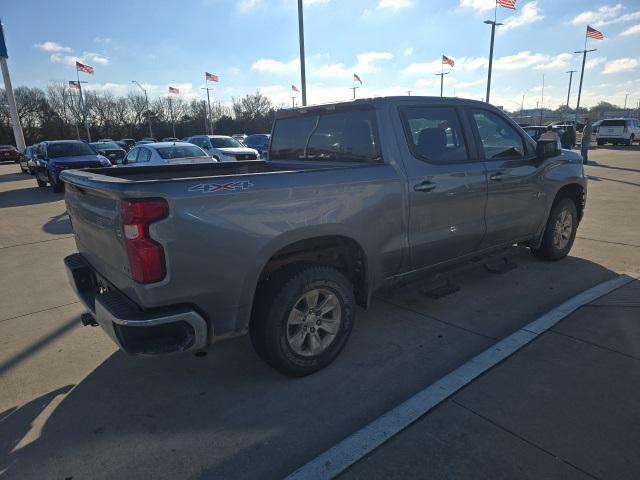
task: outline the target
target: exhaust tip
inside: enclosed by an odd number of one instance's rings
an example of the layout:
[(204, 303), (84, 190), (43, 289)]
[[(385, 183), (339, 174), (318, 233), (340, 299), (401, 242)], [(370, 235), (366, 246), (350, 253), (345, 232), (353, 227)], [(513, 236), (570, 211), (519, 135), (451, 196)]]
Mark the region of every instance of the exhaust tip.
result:
[(98, 326), (98, 322), (95, 319), (92, 314), (86, 312), (81, 315), (81, 322), (83, 326), (91, 326), (93, 327)]

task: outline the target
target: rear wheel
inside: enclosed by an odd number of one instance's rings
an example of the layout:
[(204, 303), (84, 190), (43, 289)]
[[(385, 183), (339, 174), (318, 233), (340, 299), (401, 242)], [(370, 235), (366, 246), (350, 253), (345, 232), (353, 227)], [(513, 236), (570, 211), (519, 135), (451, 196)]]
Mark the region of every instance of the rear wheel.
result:
[(250, 331), (251, 340), (255, 350), (264, 361), (283, 374), (294, 376), (304, 376), (315, 372), (329, 365), (338, 355), (346, 343), (353, 327), (355, 305), (352, 284), (343, 274), (334, 268), (313, 266), (298, 266), (275, 275), (271, 286), (262, 290), (254, 308)]
[(571, 249), (575, 239), (578, 223), (578, 217), (575, 203), (570, 198), (564, 197), (558, 200), (553, 207), (550, 213), (541, 245), (536, 249), (532, 249), (532, 253), (538, 258), (551, 261), (556, 261), (566, 257)]

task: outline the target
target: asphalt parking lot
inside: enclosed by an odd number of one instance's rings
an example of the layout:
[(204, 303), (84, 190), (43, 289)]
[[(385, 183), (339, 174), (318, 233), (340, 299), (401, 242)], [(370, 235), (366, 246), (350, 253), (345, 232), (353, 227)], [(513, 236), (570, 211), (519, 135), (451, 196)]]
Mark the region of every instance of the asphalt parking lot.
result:
[[(461, 290), (438, 300), (426, 297), (419, 286), (378, 295), (371, 310), (358, 312), (356, 326), (348, 346), (336, 362), (320, 373), (301, 379), (286, 378), (264, 365), (253, 352), (247, 337), (210, 347), (206, 356), (187, 355), (150, 359), (131, 358), (118, 351), (99, 329), (79, 327), (82, 308), (67, 283), (61, 259), (76, 249), (61, 195), (37, 187), (34, 178), (20, 174), (18, 164), (0, 165), (0, 418), (0, 477), (21, 479), (176, 478), (282, 478), (495, 343), (575, 295), (624, 271), (640, 273), (640, 148), (595, 149), (590, 156), (587, 210), (570, 257), (555, 264), (536, 261), (525, 248), (514, 248), (509, 257), (518, 267), (504, 274), (489, 273), (481, 264), (454, 277)], [(446, 429), (448, 417), (472, 414), (453, 403), (435, 422), (437, 428)], [(444, 448), (437, 453), (443, 464), (457, 461), (456, 452)], [(487, 412), (498, 394), (499, 375), (484, 402)], [(368, 468), (356, 465), (350, 474), (361, 479), (373, 476)], [(518, 452), (508, 448), (508, 441), (494, 443), (517, 461)], [(566, 478), (564, 469), (548, 470), (544, 478)], [(640, 390), (630, 389), (631, 401), (640, 406)], [(558, 352), (565, 344), (549, 342), (542, 347)], [(460, 404), (473, 401), (473, 390), (460, 398)], [(619, 428), (638, 429), (637, 421)], [(418, 458), (407, 454), (403, 465)], [(466, 478), (462, 472), (453, 472), (450, 477)], [(400, 455), (389, 453), (385, 462)], [(520, 375), (533, 375), (525, 367)]]

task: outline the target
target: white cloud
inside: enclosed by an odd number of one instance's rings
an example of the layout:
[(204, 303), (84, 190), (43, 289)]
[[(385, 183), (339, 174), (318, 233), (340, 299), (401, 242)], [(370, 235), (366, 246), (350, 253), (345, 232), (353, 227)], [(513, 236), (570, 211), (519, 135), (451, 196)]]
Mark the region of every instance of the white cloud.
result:
[(104, 56), (100, 54), (89, 52), (84, 52), (82, 56), (66, 55), (62, 55), (58, 53), (55, 53), (50, 56), (50, 61), (54, 63), (63, 63), (67, 65), (75, 66), (75, 62), (78, 61), (82, 63), (105, 65), (109, 64), (109, 58)]
[(275, 74), (289, 74), (293, 73), (299, 69), (299, 60), (297, 58), (285, 63), (277, 60), (261, 58), (254, 63), (250, 68), (253, 70)]
[[(431, 74), (439, 73), (442, 68), (442, 62), (440, 58), (439, 59), (423, 63), (412, 63), (400, 72), (404, 76)], [(484, 68), (488, 65), (488, 60), (483, 57), (471, 58), (463, 57), (457, 58), (453, 57), (455, 64), (454, 71), (462, 71), (469, 72)]]
[(587, 24), (598, 27), (613, 24), (622, 23), (634, 20), (640, 19), (640, 11), (632, 12), (633, 13), (623, 14), (625, 7), (619, 3), (615, 5), (603, 6), (595, 10), (591, 10), (583, 12), (573, 18), (572, 23), (575, 25), (580, 25)]
[(544, 19), (541, 10), (539, 9), (537, 0), (524, 5), (519, 13), (513, 15), (504, 20), (504, 25), (500, 30), (505, 31), (521, 27), (535, 22)]
[(106, 37), (95, 37), (93, 40), (93, 42), (101, 45), (110, 45), (113, 43), (113, 39)]
[(611, 74), (633, 70), (640, 66), (640, 60), (632, 58), (620, 58), (607, 63), (602, 73), (605, 74)]
[(47, 41), (33, 46), (47, 52), (71, 52), (72, 50), (70, 47), (66, 47), (56, 42), (51, 41)]
[(605, 62), (606, 62), (607, 58), (605, 57), (594, 57), (596, 58), (589, 59), (585, 64), (585, 69), (592, 69), (600, 65)]
[(414, 4), (412, 0), (379, 0), (377, 7), (379, 9), (387, 8), (392, 9), (396, 11), (402, 8), (410, 7)]
[(546, 70), (563, 68), (568, 67), (573, 57), (571, 54), (563, 53), (551, 58), (549, 61), (539, 64), (534, 67), (537, 70)]
[(492, 10), (494, 9), (496, 4), (495, 0), (460, 0), (459, 5), (460, 8), (469, 9), (475, 10), (480, 12)]
[(357, 62), (353, 67), (348, 67), (341, 63), (323, 65), (315, 69), (315, 74), (320, 77), (326, 78), (339, 77), (350, 77), (354, 72), (359, 75), (373, 73), (380, 71), (380, 68), (377, 64), (378, 61), (393, 60), (393, 55), (388, 52), (365, 52), (356, 55)]
[(82, 87), (84, 89), (92, 91), (112, 93), (117, 96), (122, 96), (128, 93), (131, 89), (131, 84), (123, 84), (107, 82), (108, 83), (89, 83)]
[(640, 34), (640, 23), (629, 28), (621, 33), (620, 36), (627, 36), (636, 35)]
[(412, 47), (408, 47), (410, 48), (406, 48), (403, 53), (404, 53), (405, 56), (411, 56), (414, 52), (414, 48)]
[(523, 51), (516, 54), (500, 57), (495, 62), (495, 68), (499, 70), (517, 70), (531, 67), (549, 60), (549, 56), (538, 53), (532, 53), (528, 51)]
[(237, 3), (237, 7), (239, 11), (243, 12), (247, 12), (253, 9), (262, 3), (262, 0), (242, 0)]

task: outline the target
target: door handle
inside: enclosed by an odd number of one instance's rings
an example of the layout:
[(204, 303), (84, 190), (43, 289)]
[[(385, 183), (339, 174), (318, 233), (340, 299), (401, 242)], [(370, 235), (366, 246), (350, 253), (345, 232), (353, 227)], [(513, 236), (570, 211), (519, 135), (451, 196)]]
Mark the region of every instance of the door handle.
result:
[(436, 188), (436, 184), (432, 182), (429, 181), (425, 181), (414, 185), (413, 190), (416, 192), (430, 192)]
[(496, 172), (496, 173), (490, 176), (490, 180), (495, 181), (502, 181), (503, 177), (503, 173), (501, 172)]

